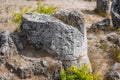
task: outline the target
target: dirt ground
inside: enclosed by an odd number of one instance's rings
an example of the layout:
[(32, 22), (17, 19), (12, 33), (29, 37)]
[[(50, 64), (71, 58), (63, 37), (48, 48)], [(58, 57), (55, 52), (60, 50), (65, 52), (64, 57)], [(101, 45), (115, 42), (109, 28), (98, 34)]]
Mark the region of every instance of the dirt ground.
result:
[[(6, 30), (6, 29), (12, 32), (13, 31), (17, 28), (17, 25), (13, 24), (11, 21), (12, 14), (11, 16), (12, 11), (18, 11), (21, 5), (22, 6), (29, 6), (36, 7), (36, 3), (39, 1), (48, 5), (49, 6), (58, 6), (59, 9), (72, 10), (73, 10), (73, 9), (83, 13), (83, 15), (85, 19), (87, 30), (91, 25), (91, 24), (101, 20), (105, 18), (94, 13), (94, 10), (96, 6), (96, 2), (94, 1), (75, 0), (38, 0), (38, 1), (32, 0), (0, 0), (0, 3), (3, 3), (0, 6), (0, 30)], [(102, 32), (98, 33), (97, 34), (92, 32), (88, 32), (87, 38), (88, 36), (88, 38), (92, 38), (95, 40), (89, 41), (88, 42), (88, 54), (90, 58), (90, 60), (92, 64), (93, 72), (97, 72), (101, 74), (103, 76), (108, 72), (109, 68), (110, 67), (112, 62), (113, 62), (110, 56), (109, 56), (110, 54), (103, 51), (101, 51), (94, 47), (99, 41), (101, 39), (106, 36), (106, 33)]]

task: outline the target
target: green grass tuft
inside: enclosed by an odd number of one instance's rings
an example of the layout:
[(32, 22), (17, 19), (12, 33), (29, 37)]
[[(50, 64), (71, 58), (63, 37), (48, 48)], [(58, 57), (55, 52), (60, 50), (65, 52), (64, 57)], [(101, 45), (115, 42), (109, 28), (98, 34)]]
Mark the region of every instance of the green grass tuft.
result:
[(35, 12), (43, 14), (51, 14), (57, 11), (58, 7), (50, 6), (49, 7), (45, 4), (37, 3), (37, 7), (36, 8), (32, 10), (31, 6), (25, 7), (27, 8), (20, 7), (20, 8), (19, 12), (12, 12), (13, 16), (12, 22), (13, 21), (14, 23), (21, 24), (22, 22), (22, 15), (29, 12)]
[(83, 65), (79, 68), (75, 67), (77, 66), (72, 65), (72, 66), (66, 69), (67, 70), (61, 69), (60, 76), (61, 76), (61, 80), (99, 80), (99, 77), (98, 76), (100, 75), (96, 74), (92, 74), (90, 71), (90, 67), (87, 65)]

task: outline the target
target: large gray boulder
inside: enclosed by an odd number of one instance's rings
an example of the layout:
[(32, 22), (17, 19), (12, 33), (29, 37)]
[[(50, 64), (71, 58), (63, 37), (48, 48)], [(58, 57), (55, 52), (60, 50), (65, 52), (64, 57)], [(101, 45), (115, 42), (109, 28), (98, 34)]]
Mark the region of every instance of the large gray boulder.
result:
[(119, 28), (120, 26), (120, 0), (113, 0), (111, 8), (111, 14), (113, 26), (116, 28)]
[(52, 15), (47, 15), (35, 13), (28, 13), (23, 15), (21, 29), (22, 34), (25, 40), (27, 41), (35, 47), (38, 48), (42, 49), (48, 52), (50, 55), (55, 56), (56, 59), (61, 60), (64, 66), (66, 67), (71, 65), (72, 64), (77, 65), (75, 66), (79, 66), (82, 64), (89, 64), (89, 59), (87, 53), (87, 47), (86, 30), (84, 20), (84, 19), (81, 14), (75, 11), (61, 11), (63, 10), (56, 12), (56, 14)]
[(97, 12), (102, 14), (103, 13), (107, 13), (109, 11), (110, 5), (110, 0), (96, 0), (97, 4), (96, 5), (97, 9), (96, 7)]

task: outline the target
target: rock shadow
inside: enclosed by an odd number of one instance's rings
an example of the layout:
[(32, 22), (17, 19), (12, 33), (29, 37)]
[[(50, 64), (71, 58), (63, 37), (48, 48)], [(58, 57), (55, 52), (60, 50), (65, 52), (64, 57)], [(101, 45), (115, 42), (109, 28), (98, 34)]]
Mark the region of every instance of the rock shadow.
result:
[(51, 58), (56, 57), (51, 55), (48, 53), (48, 52), (41, 48), (36, 48), (26, 41), (21, 34), (21, 32), (18, 32), (17, 30), (12, 33), (11, 34), (13, 40), (17, 48), (18, 52), (18, 54), (26, 57), (33, 58), (38, 58), (49, 57), (53, 57)]

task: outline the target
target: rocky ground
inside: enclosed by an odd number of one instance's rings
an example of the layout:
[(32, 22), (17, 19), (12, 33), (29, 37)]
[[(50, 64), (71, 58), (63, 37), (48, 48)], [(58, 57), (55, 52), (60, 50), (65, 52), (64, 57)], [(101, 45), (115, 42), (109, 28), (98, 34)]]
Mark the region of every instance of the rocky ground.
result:
[[(20, 6), (29, 6), (36, 7), (35, 3), (36, 4), (39, 1), (48, 5), (48, 6), (52, 5), (53, 6), (58, 6), (59, 9), (70, 10), (75, 10), (79, 12), (82, 12), (82, 14), (85, 19), (85, 25), (87, 29), (88, 48), (88, 54), (92, 65), (93, 73), (94, 73), (98, 72), (102, 77), (103, 79), (107, 74), (111, 66), (116, 61), (114, 61), (111, 53), (110, 50), (106, 50), (106, 46), (101, 43), (105, 41), (106, 41), (109, 33), (114, 32), (112, 29), (110, 29), (106, 31), (101, 30), (99, 31), (94, 31), (90, 29), (90, 28), (92, 24), (102, 20), (107, 17), (103, 17), (95, 13), (96, 3), (96, 1), (78, 0), (40, 0), (36, 1), (32, 0), (17, 0), (19, 1), (11, 0), (1, 0), (0, 3), (2, 2), (2, 4), (0, 6), (0, 31), (8, 29), (11, 33), (12, 32), (19, 26), (11, 22), (12, 15), (12, 11), (18, 11)], [(12, 79), (5, 79), (8, 80), (12, 80), (13, 77), (14, 79), (15, 80), (20, 80), (19, 77), (21, 77), (23, 77), (21, 78), (32, 76), (30, 75), (35, 74), (36, 70), (37, 67), (33, 67), (28, 69), (22, 68), (23, 67), (26, 65), (31, 67), (32, 62), (31, 57), (35, 57), (35, 58), (39, 56), (36, 54), (34, 56), (34, 53), (40, 53), (39, 52), (32, 50), (33, 49), (29, 46), (30, 45), (26, 46), (26, 50), (21, 51), (22, 55), (29, 57), (30, 57), (30, 59), (23, 57), (24, 56), (15, 55), (9, 58), (9, 60), (7, 60), (7, 65), (8, 69), (2, 65), (0, 67), (0, 77), (8, 76)], [(48, 65), (52, 65), (52, 67), (56, 68), (61, 66), (57, 64), (60, 62), (58, 61), (55, 62), (51, 60), (53, 59), (45, 58), (41, 59), (43, 60), (39, 60), (39, 58), (37, 58), (34, 63), (36, 66), (39, 62), (41, 64), (39, 65), (45, 68), (40, 69), (38, 70), (46, 69), (44, 66), (48, 66), (45, 64), (47, 62), (52, 64), (48, 64)], [(15, 66), (17, 67), (15, 68), (21, 68), (22, 72), (23, 70), (23, 74), (29, 74), (25, 76), (21, 75), (20, 74), (18, 78), (15, 74), (9, 73), (17, 70), (12, 67)], [(35, 76), (25, 79), (26, 80), (43, 80), (44, 77), (42, 76), (39, 77), (35, 75)], [(29, 54), (23, 54), (27, 52), (29, 52)], [(107, 46), (109, 45), (109, 41), (106, 42), (108, 42)], [(45, 70), (43, 70), (43, 73), (45, 73)], [(53, 74), (51, 72), (47, 74)], [(16, 62), (20, 64), (15, 64)], [(30, 73), (26, 73), (29, 71), (30, 71)], [(110, 18), (108, 15), (107, 18)], [(110, 26), (112, 26), (111, 23)], [(26, 72), (24, 72), (25, 71), (26, 69)], [(26, 42), (25, 44), (27, 44)], [(112, 44), (111, 42), (110, 44)], [(44, 56), (43, 54), (42, 56)], [(27, 65), (26, 63), (27, 61)], [(57, 65), (55, 66), (53, 65)], [(50, 67), (46, 67), (48, 68)], [(49, 62), (50, 61), (52, 62)], [(50, 69), (47, 69), (48, 70)], [(38, 72), (39, 74), (39, 71)], [(5, 74), (2, 74), (3, 73)], [(2, 76), (3, 75), (5, 76)]]

